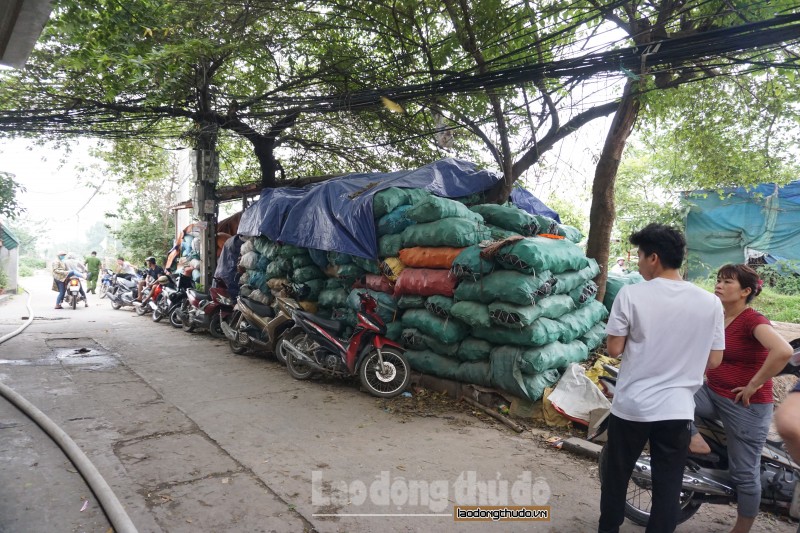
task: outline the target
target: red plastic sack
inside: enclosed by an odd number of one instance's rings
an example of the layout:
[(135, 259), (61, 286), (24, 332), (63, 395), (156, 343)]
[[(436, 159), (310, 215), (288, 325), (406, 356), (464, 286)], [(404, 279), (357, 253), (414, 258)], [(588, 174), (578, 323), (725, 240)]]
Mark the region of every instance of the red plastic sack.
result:
[(432, 295), (453, 296), (455, 287), (457, 283), (457, 278), (451, 274), (449, 270), (431, 269), (406, 268), (402, 271), (395, 284), (394, 295), (396, 297), (407, 295), (432, 296)]
[(394, 291), (394, 287), (392, 283), (385, 277), (381, 275), (367, 274), (366, 277), (366, 288), (376, 291), (392, 294)]
[(435, 268), (450, 269), (454, 261), (464, 248), (448, 247), (413, 247), (401, 249), (399, 253), (400, 260), (408, 267), (425, 268)]

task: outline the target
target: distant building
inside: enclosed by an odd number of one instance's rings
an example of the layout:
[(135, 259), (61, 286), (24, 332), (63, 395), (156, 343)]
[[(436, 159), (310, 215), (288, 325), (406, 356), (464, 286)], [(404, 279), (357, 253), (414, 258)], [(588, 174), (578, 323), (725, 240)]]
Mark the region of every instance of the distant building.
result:
[(19, 249), (19, 239), (0, 221), (0, 270), (6, 274), (8, 281), (7, 285), (3, 288), (5, 292), (16, 292), (18, 287)]

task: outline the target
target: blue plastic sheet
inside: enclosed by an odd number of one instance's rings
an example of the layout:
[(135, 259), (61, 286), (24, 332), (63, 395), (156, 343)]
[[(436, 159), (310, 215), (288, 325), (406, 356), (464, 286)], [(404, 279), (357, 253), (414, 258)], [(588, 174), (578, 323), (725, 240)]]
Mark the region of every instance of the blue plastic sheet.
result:
[(234, 298), (238, 296), (239, 290), (237, 271), (237, 265), (243, 240), (238, 235), (229, 238), (224, 244), (220, 255), (218, 259), (214, 276), (222, 279), (225, 283), (228, 289), (229, 294)]
[(510, 199), (513, 204), (532, 215), (540, 215), (549, 217), (553, 219), (557, 222), (561, 223), (558, 213), (548, 207), (540, 200), (527, 190), (521, 187), (514, 187), (511, 192)]
[(685, 201), (689, 208), (686, 225), (686, 232), (690, 278), (704, 277), (726, 263), (744, 263), (746, 250), (752, 250), (794, 261), (800, 260), (800, 179), (781, 187), (770, 184), (762, 184), (748, 190), (742, 187), (722, 190), (722, 194), (715, 191), (696, 191), (685, 194)]
[[(472, 163), (450, 158), (435, 162), (417, 169), (386, 173), (353, 174), (332, 179), (303, 189), (291, 188), (265, 189), (258, 201), (244, 212), (239, 225), (239, 233), (250, 236), (265, 235), (274, 240), (307, 248), (340, 252), (363, 258), (372, 259), (377, 257), (378, 250), (372, 206), (374, 194), (391, 187), (420, 188), (442, 197), (457, 198), (488, 190), (500, 180), (502, 176), (487, 170), (482, 170)], [(558, 218), (559, 216), (526, 191), (520, 193), (516, 188), (511, 199), (518, 197), (523, 204), (519, 206), (527, 211)]]

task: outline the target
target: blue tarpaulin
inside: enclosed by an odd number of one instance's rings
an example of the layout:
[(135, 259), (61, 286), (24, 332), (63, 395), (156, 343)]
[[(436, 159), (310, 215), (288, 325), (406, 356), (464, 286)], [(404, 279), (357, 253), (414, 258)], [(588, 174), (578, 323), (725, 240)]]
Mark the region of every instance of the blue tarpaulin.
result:
[(800, 261), (800, 180), (781, 187), (771, 184), (763, 184), (749, 189), (741, 188), (724, 189), (721, 193), (714, 191), (695, 191), (684, 195), (689, 208), (686, 225), (686, 233), (689, 264), (689, 276), (693, 278), (704, 276), (727, 263), (745, 263), (748, 252), (759, 252), (793, 261)]
[[(500, 180), (501, 176), (493, 172), (479, 169), (475, 164), (454, 159), (444, 159), (417, 169), (386, 173), (352, 174), (332, 179), (303, 189), (295, 188), (265, 189), (258, 201), (244, 212), (239, 225), (239, 233), (246, 236), (265, 235), (274, 240), (302, 247), (339, 252), (365, 258), (377, 258), (377, 245), (372, 203), (375, 194), (390, 187), (419, 188), (441, 197), (456, 198), (488, 190)], [(526, 205), (520, 206), (528, 212), (537, 203), (549, 212), (541, 210), (533, 214), (557, 215), (532, 196), (517, 192), (520, 198), (525, 198)]]
[(548, 207), (540, 200), (527, 190), (521, 187), (514, 187), (511, 192), (510, 199), (513, 204), (531, 214), (547, 216), (561, 223), (560, 217), (557, 212)]

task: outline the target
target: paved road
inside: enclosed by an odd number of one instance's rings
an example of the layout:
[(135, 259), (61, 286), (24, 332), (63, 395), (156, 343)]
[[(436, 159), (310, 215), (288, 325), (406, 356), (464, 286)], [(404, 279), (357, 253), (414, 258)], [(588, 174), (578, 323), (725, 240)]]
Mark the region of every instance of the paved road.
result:
[[(24, 281), (33, 290), (34, 322), (22, 335), (0, 346), (0, 379), (31, 401), (71, 435), (100, 470), (141, 532), (302, 531), (338, 532), (397, 531), (593, 531), (598, 514), (599, 486), (595, 463), (544, 446), (545, 431), (527, 431), (520, 436), (458, 408), (433, 410), (422, 415), (407, 408), (414, 400), (379, 401), (358, 390), (357, 384), (334, 381), (297, 382), (276, 363), (257, 356), (234, 356), (225, 344), (202, 334), (188, 334), (125, 310), (113, 311), (106, 300), (92, 300), (89, 309), (55, 310), (47, 276)], [(0, 531), (108, 531), (104, 516), (75, 470), (28, 420), (0, 400)], [(501, 495), (515, 496), (551, 506), (552, 522), (483, 525), (453, 522), (453, 503), (469, 501), (471, 489)], [(706, 506), (678, 531), (725, 531), (735, 512), (730, 508)], [(0, 336), (14, 329), (27, 313), (21, 296), (0, 304)], [(765, 516), (753, 531), (794, 531), (796, 527)], [(642, 531), (626, 522), (623, 532)]]

